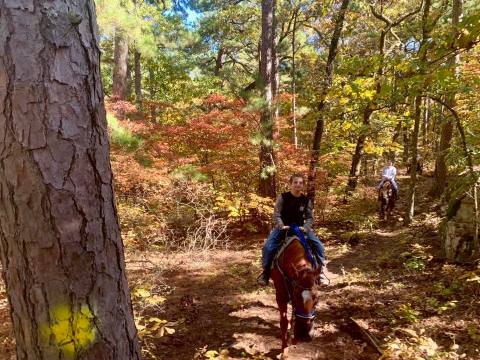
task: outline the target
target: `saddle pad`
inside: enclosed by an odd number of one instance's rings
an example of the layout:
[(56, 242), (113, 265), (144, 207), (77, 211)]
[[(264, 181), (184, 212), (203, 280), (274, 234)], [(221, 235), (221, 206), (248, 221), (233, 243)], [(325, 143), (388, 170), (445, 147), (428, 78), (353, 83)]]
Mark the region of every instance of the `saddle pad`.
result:
[(274, 260), (272, 261), (270, 269), (274, 269), (273, 268), (277, 261), (280, 256), (283, 252), (288, 246), (292, 241), (296, 239), (300, 241), (297, 236), (293, 235), (295, 236), (290, 236), (285, 239), (282, 243), (274, 258)]

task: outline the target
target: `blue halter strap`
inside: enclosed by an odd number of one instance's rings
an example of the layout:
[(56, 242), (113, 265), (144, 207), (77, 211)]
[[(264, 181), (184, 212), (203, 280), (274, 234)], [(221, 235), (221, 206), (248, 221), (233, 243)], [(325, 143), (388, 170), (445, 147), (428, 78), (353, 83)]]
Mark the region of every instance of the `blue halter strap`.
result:
[(296, 224), (292, 224), (291, 223), (290, 228), (293, 232), (299, 239), (303, 247), (308, 259), (312, 265), (314, 269), (317, 268), (318, 265), (310, 249), (309, 245), (308, 245), (303, 233), (300, 229)]

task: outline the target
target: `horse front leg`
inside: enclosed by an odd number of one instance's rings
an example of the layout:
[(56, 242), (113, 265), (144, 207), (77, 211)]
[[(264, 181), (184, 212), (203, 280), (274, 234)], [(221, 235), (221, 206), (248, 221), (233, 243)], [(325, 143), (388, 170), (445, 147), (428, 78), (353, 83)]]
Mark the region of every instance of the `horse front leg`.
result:
[(287, 307), (287, 303), (278, 303), (278, 305), (280, 313), (280, 323), (281, 333), (282, 347), (282, 351), (288, 346), (288, 342), (289, 338), (288, 333), (288, 324)]

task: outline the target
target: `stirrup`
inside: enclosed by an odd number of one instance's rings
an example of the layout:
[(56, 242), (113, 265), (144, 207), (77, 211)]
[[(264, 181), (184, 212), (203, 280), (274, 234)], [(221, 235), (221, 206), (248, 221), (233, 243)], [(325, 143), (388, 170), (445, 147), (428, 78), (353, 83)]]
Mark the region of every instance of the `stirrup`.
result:
[(265, 287), (269, 285), (269, 283), (270, 277), (266, 273), (265, 271), (261, 271), (263, 272), (258, 276), (256, 280), (257, 284), (262, 285), (260, 286), (265, 286)]

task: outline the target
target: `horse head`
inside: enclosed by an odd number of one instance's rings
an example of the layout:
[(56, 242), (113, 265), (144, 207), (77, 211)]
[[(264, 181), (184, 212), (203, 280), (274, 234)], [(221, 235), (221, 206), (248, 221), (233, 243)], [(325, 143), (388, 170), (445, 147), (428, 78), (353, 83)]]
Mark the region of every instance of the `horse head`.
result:
[(295, 340), (304, 341), (312, 341), (313, 326), (316, 315), (315, 310), (319, 297), (319, 292), (317, 282), (318, 277), (322, 268), (318, 267), (315, 271), (306, 267), (297, 273), (292, 283), (292, 300), (294, 320), (294, 336)]

